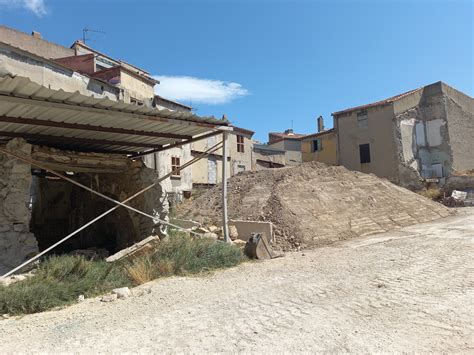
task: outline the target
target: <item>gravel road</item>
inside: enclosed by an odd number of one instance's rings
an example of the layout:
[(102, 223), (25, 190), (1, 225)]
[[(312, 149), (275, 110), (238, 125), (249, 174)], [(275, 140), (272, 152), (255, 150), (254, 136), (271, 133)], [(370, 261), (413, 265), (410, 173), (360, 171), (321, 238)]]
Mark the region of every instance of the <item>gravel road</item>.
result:
[(289, 254), (283, 258), (262, 262), (249, 262), (232, 269), (198, 277), (178, 277), (159, 280), (140, 287), (151, 289), (150, 293), (109, 303), (91, 299), (66, 309), (0, 321), (0, 352), (115, 352), (312, 352), (316, 351), (339, 352), (474, 352), (473, 304), (474, 274), (473, 249), (474, 233), (474, 208), (464, 208), (455, 216), (361, 239), (347, 241), (311, 251)]

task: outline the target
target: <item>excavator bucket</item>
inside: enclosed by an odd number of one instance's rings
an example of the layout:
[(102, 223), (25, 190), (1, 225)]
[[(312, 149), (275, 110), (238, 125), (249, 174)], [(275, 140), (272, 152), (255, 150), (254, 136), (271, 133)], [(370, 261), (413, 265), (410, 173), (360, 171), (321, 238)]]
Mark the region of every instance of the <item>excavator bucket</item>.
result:
[(261, 233), (252, 233), (250, 237), (245, 246), (244, 252), (249, 258), (254, 259), (262, 259), (260, 260), (271, 259), (278, 257), (274, 252), (269, 244), (266, 240)]

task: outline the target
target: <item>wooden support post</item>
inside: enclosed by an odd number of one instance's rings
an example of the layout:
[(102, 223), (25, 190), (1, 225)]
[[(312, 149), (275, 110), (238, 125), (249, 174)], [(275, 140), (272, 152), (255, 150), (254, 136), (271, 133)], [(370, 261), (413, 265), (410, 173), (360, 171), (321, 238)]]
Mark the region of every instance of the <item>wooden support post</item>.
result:
[(231, 242), (229, 234), (228, 222), (227, 203), (227, 173), (226, 169), (227, 165), (227, 141), (228, 133), (224, 131), (223, 134), (223, 145), (222, 150), (223, 148), (222, 161), (222, 217), (224, 242), (229, 243)]

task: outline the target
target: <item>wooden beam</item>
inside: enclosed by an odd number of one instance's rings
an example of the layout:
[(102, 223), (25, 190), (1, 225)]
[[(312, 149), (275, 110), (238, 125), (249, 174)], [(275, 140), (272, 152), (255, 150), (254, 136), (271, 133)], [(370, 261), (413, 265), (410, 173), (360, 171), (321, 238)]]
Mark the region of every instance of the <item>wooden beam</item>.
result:
[(83, 130), (99, 132), (104, 132), (125, 134), (132, 135), (179, 139), (191, 139), (193, 136), (170, 133), (164, 133), (140, 131), (136, 130), (122, 128), (108, 127), (84, 124), (60, 122), (55, 121), (34, 119), (17, 117), (0, 116), (0, 122), (6, 122), (10, 123), (31, 125), (61, 128)]
[[(50, 143), (54, 143), (69, 144), (72, 146), (79, 144), (105, 145), (124, 146), (132, 147), (151, 148), (155, 149), (161, 147), (161, 145), (143, 143), (109, 140), (95, 139), (83, 138), (56, 136), (45, 135), (28, 133), (18, 132), (10, 132), (0, 131), (0, 137), (4, 136), (9, 137), (19, 137), (32, 140), (43, 142), (43, 144), (47, 146)], [(72, 151), (76, 149), (71, 148)]]
[(191, 143), (214, 136), (221, 134), (222, 134), (222, 131), (215, 131), (210, 133), (209, 133), (199, 136), (193, 138), (185, 141), (179, 142), (178, 142), (150, 150), (138, 153), (134, 153), (131, 158), (134, 158), (158, 152), (167, 150), (169, 149), (178, 147)]

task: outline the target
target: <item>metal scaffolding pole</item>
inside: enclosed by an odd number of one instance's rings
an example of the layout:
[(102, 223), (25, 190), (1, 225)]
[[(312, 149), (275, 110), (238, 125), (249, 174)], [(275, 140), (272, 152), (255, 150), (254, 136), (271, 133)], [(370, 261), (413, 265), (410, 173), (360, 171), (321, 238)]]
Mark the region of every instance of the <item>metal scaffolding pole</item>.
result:
[[(199, 160), (211, 154), (218, 149), (221, 143), (220, 142), (207, 150), (199, 156), (195, 158), (178, 168), (160, 178), (155, 182), (122, 201), (117, 201), (110, 198), (84, 186), (71, 179), (68, 178), (54, 171), (47, 169), (49, 171), (53, 174), (74, 184), (86, 189), (91, 192), (96, 194), (112, 202), (116, 203), (116, 205), (90, 221), (78, 229), (77, 229), (62, 239), (35, 256), (24, 262), (2, 276), (0, 278), (4, 278), (11, 275), (25, 266), (38, 259), (45, 254), (72, 237), (81, 231), (120, 207), (125, 207), (141, 214), (146, 214), (125, 204), (131, 200), (149, 190), (165, 179), (187, 167)], [(14, 157), (17, 159), (36, 166), (43, 167), (39, 164), (10, 151), (0, 148), (0, 152)], [(180, 229), (182, 228), (166, 221), (161, 220), (153, 216), (149, 215), (149, 217), (164, 224)]]
[(223, 145), (222, 150), (223, 148), (222, 161), (222, 214), (223, 230), (224, 242), (229, 243), (231, 242), (229, 234), (228, 222), (227, 203), (227, 162), (227, 140), (228, 136), (227, 132), (223, 132), (223, 140), (222, 138)]

